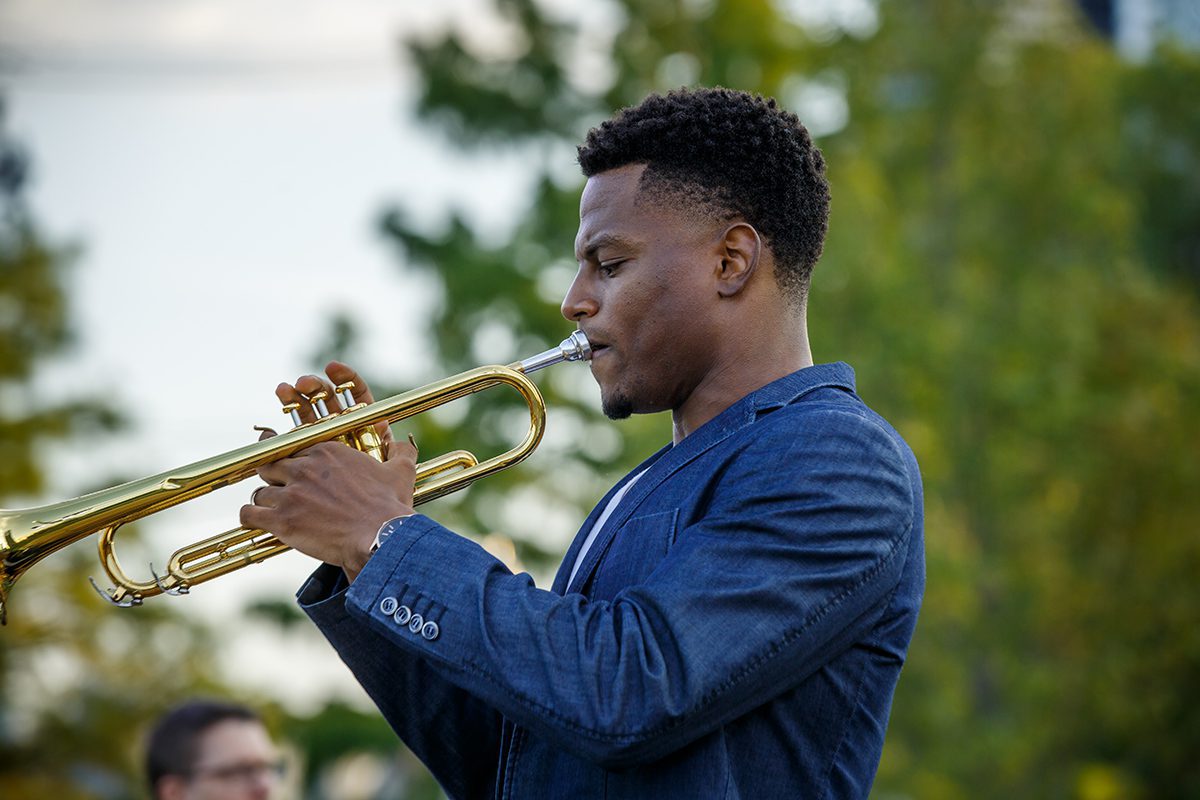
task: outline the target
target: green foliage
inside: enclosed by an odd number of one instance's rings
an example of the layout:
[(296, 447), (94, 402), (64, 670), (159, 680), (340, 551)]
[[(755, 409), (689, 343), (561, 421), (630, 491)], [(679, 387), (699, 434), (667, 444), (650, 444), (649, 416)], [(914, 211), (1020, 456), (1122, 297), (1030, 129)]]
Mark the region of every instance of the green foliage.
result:
[[(829, 162), (835, 209), (825, 256), (816, 272), (809, 319), (818, 356), (855, 364), (862, 396), (897, 424), (922, 460), (928, 497), (928, 595), (894, 711), (876, 789), (880, 797), (1180, 797), (1200, 794), (1198, 684), (1200, 477), (1200, 321), (1196, 299), (1200, 202), (1200, 115), (1184, 98), (1200, 96), (1198, 54), (1165, 49), (1143, 64), (1124, 63), (1065, 11), (1069, 6), (936, 0), (878, 3), (878, 19), (839, 27), (836, 20), (799, 22), (780, 9), (804, 6), (755, 0), (624, 0), (605, 6), (609, 23), (556, 18), (529, 0), (505, 0), (492, 8), (518, 34), (508, 50), (472, 48), (456, 33), (409, 46), (422, 78), (421, 113), (460, 144), (525, 148), (544, 173), (529, 208), (504, 242), (484, 242), (465, 220), (453, 216), (442, 231), (417, 230), (395, 209), (382, 222), (411, 266), (436, 277), (444, 293), (429, 332), (448, 369), (471, 365), (480, 326), (515, 342), (514, 359), (562, 336), (556, 305), (569, 272), (580, 181), (560, 177), (582, 128), (652, 91), (690, 82), (731, 85), (777, 96), (814, 124)], [(550, 403), (568, 423), (572, 447), (537, 455), (514, 476), (477, 489), (445, 512), (469, 530), (491, 530), (519, 480), (531, 504), (570, 505), (579, 519), (610, 477), (665, 440), (667, 426), (649, 419), (616, 426), (621, 444), (600, 455), (587, 435), (603, 426), (586, 394), (559, 378), (545, 382)], [(421, 429), (423, 451), (462, 438), (495, 442), (496, 400), (479, 398), (462, 417)]]
[(1125, 152), (1121, 165), (1122, 178), (1134, 189), (1138, 219), (1136, 238), (1147, 266), (1169, 277), (1180, 277), (1200, 291), (1200, 164), (1200, 107), (1180, 100), (1193, 94), (1200, 83), (1200, 64), (1193, 54), (1166, 47), (1145, 67), (1124, 72), (1118, 79), (1119, 98), (1124, 111), (1122, 118)]

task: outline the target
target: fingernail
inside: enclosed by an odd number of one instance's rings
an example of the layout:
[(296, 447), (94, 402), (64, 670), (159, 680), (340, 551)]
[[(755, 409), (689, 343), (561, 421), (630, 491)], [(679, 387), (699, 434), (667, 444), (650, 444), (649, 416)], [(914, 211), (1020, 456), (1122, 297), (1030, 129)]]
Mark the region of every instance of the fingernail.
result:
[(415, 449), (419, 449), (414, 437), (414, 436), (411, 432), (406, 435), (410, 443)]

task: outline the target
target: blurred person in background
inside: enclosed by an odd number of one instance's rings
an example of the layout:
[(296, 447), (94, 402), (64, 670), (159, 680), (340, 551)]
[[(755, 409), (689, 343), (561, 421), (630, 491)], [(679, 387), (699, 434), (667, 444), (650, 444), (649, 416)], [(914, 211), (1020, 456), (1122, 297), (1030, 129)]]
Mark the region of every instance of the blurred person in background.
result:
[(152, 800), (275, 800), (279, 797), (284, 768), (280, 754), (259, 715), (249, 708), (235, 703), (210, 700), (195, 700), (171, 709), (157, 720), (146, 741), (145, 769)]

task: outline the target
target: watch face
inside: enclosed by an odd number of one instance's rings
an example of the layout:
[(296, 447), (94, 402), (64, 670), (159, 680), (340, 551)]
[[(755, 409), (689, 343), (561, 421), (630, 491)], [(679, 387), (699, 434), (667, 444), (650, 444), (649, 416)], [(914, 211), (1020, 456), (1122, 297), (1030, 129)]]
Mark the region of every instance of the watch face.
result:
[(371, 548), (372, 553), (379, 549), (387, 538), (397, 529), (401, 526), (405, 518), (397, 518), (385, 523), (378, 533), (374, 542)]

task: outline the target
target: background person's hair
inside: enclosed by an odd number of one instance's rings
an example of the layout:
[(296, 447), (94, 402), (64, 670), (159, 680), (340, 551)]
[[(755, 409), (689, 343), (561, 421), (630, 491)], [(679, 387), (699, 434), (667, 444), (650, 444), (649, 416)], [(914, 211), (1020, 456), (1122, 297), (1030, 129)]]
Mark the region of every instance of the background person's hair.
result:
[(158, 780), (167, 775), (187, 776), (195, 766), (201, 736), (213, 725), (228, 720), (261, 722), (261, 717), (248, 707), (232, 702), (212, 700), (194, 700), (173, 708), (159, 718), (147, 737), (145, 751), (145, 765), (146, 777), (153, 797)]
[(821, 255), (828, 224), (830, 196), (823, 157), (797, 116), (779, 107), (775, 100), (725, 88), (678, 89), (665, 95), (653, 94), (590, 131), (577, 153), (585, 177), (630, 164), (646, 163), (640, 190), (682, 206), (697, 205), (721, 218), (741, 218), (760, 231), (775, 258), (777, 284), (790, 299), (803, 302), (813, 267)]

